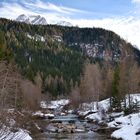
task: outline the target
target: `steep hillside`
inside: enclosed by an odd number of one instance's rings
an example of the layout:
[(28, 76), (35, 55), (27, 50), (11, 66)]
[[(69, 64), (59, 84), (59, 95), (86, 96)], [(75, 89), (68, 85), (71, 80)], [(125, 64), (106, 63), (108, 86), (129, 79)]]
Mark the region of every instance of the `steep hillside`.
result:
[(14, 59), (18, 65), (20, 69), (22, 74), (27, 78), (33, 81), (41, 87), (44, 93), (48, 92), (55, 95), (65, 94), (69, 92), (71, 87), (75, 86), (79, 83), (83, 68), (85, 63), (88, 59), (94, 62), (103, 62), (107, 61), (111, 63), (117, 62), (127, 56), (132, 55), (140, 61), (140, 53), (137, 49), (133, 48), (131, 44), (127, 43), (114, 33), (103, 29), (95, 28), (86, 28), (70, 27), (66, 27), (50, 25), (31, 25), (23, 23), (8, 20), (4, 19), (0, 19), (0, 58), (9, 60)]

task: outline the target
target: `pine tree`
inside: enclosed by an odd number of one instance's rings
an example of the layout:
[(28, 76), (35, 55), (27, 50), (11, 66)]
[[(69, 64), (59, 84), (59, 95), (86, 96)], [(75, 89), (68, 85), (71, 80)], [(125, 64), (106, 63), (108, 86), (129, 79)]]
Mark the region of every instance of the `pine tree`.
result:
[(114, 71), (113, 78), (112, 86), (112, 90), (111, 105), (112, 109), (119, 110), (121, 109), (121, 106), (119, 94), (119, 88), (118, 90), (119, 86), (119, 79), (120, 81), (119, 73), (119, 69), (118, 65), (117, 65)]

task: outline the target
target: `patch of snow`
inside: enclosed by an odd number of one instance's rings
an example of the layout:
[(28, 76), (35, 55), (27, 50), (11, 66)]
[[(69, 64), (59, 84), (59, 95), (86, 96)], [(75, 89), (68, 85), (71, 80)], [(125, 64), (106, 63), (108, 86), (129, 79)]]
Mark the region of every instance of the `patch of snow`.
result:
[(73, 113), (73, 110), (68, 110), (68, 113), (71, 114)]
[(84, 113), (86, 111), (90, 111), (88, 110), (95, 112), (99, 111), (97, 110), (102, 110), (102, 109), (106, 111), (108, 111), (108, 110), (110, 106), (109, 99), (104, 99), (106, 100), (99, 101), (97, 105), (97, 102), (85, 103), (83, 103), (81, 107), (83, 111), (84, 109)]
[(29, 136), (28, 132), (21, 129), (16, 132), (15, 133), (10, 131), (11, 130), (7, 130), (7, 132), (4, 128), (4, 130), (0, 130), (0, 134), (3, 134), (1, 135), (0, 136), (0, 140), (31, 140), (33, 139)]
[(67, 114), (62, 112), (60, 114), (61, 116), (65, 116)]
[(91, 114), (87, 116), (86, 115), (86, 119), (93, 120), (94, 121), (98, 121), (98, 122), (102, 120), (101, 116), (98, 112), (96, 113)]
[(63, 40), (61, 36), (55, 35), (53, 36), (55, 40), (59, 42), (63, 42)]
[(36, 111), (38, 112), (33, 113), (33, 116), (38, 116), (43, 117), (44, 115), (45, 114), (40, 111)]
[(102, 109), (106, 111), (108, 111), (108, 110), (110, 107), (110, 99), (109, 98), (104, 100), (103, 100), (98, 103), (98, 106), (100, 110)]
[(27, 33), (27, 37), (30, 39), (34, 39), (34, 37), (28, 34)]
[(62, 26), (72, 27), (73, 26), (70, 22), (64, 21), (60, 21), (56, 24)]
[[(78, 112), (79, 115), (82, 116), (86, 116), (87, 117), (86, 118), (91, 120), (98, 121), (102, 119), (104, 116), (105, 118), (105, 115), (108, 110), (110, 106), (109, 99), (104, 99), (106, 100), (103, 100), (97, 103), (98, 102), (84, 103), (82, 104), (79, 111)], [(88, 114), (89, 112), (91, 114), (89, 115)], [(85, 115), (87, 115), (89, 116), (87, 116)], [(98, 120), (95, 120), (96, 119)]]
[(37, 34), (34, 36), (33, 36), (29, 34), (27, 34), (27, 37), (30, 39), (34, 39), (32, 40), (38, 41), (45, 42), (45, 38), (42, 36)]
[(46, 101), (41, 101), (40, 103), (40, 107), (44, 109), (48, 108), (47, 107), (47, 105)]
[(82, 103), (81, 108), (84, 112), (88, 111), (92, 111), (97, 112), (98, 111), (97, 107), (96, 102), (92, 102), (88, 103)]
[(78, 111), (78, 114), (81, 116), (85, 116), (89, 113), (91, 112), (95, 113), (95, 110), (89, 110), (87, 111)]
[(85, 130), (83, 129), (75, 129), (75, 132), (85, 132)]
[(124, 140), (140, 140), (140, 135), (136, 135), (136, 134), (139, 130), (140, 126), (140, 114), (138, 113), (134, 114), (133, 114), (123, 117), (116, 118), (114, 121), (109, 123), (108, 126), (110, 127), (114, 127), (119, 128), (119, 129), (113, 132), (111, 136), (120, 139), (118, 138), (122, 138)]
[(43, 42), (45, 42), (45, 40), (43, 36), (40, 36), (40, 40)]
[(138, 93), (134, 94), (126, 95), (126, 105), (128, 108), (129, 102), (129, 95), (130, 97), (131, 104), (132, 103), (134, 104), (137, 103), (140, 105), (140, 94)]
[(49, 114), (51, 113), (46, 114), (41, 112), (42, 111), (38, 111), (34, 113), (33, 112), (33, 116), (36, 116), (48, 118), (54, 118), (54, 114)]
[(44, 114), (46, 118), (54, 118), (54, 114)]
[(67, 99), (63, 99), (59, 100), (56, 100), (52, 101), (49, 103), (48, 103), (45, 101), (41, 101), (41, 105), (39, 105), (43, 108), (52, 109), (56, 109), (60, 108), (61, 109), (62, 108), (69, 103), (69, 100)]

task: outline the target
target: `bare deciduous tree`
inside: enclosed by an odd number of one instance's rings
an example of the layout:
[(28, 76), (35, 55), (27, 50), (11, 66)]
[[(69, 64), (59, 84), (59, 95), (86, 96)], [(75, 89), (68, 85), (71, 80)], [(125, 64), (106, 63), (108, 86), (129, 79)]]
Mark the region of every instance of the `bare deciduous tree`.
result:
[(129, 56), (125, 58), (120, 62), (120, 77), (119, 88), (119, 92), (121, 97), (124, 98), (125, 108), (126, 106), (126, 101), (125, 96), (128, 95), (129, 101), (129, 108), (131, 107), (131, 103), (130, 94), (138, 93), (140, 90), (140, 84), (139, 86), (140, 81), (139, 76), (140, 78), (140, 69), (138, 65), (132, 56)]
[(41, 77), (41, 73), (40, 75), (39, 71), (35, 77), (35, 82), (39, 89), (42, 89), (43, 82)]
[(16, 65), (12, 64), (6, 64), (6, 62), (5, 61), (1, 61), (0, 64), (0, 80), (1, 78), (0, 83), (0, 99), (3, 99), (1, 100), (1, 104), (0, 106), (4, 108), (13, 108), (17, 107), (18, 99), (19, 99), (21, 94), (18, 95), (19, 92), (20, 94), (19, 82), (21, 78), (20, 73), (19, 75), (16, 67)]
[(29, 109), (36, 109), (40, 106), (39, 105), (41, 98), (41, 92), (40, 88), (39, 88), (30, 81), (26, 80), (22, 80), (20, 84), (21, 84), (21, 90), (23, 94), (24, 106), (28, 108)]
[(77, 87), (76, 87), (72, 89), (70, 95), (70, 101), (72, 105), (74, 108), (78, 108), (81, 101), (80, 92), (79, 88)]
[(99, 97), (101, 93), (102, 88), (101, 75), (100, 70), (98, 65), (94, 64), (86, 64), (84, 74), (82, 78), (81, 77), (80, 93), (82, 101), (84, 102), (91, 101), (89, 102), (94, 101), (99, 101)]
[[(18, 126), (17, 128), (17, 120), (16, 122), (17, 115), (16, 113), (18, 109), (22, 109), (19, 106), (20, 102), (21, 104), (21, 99), (22, 95), (20, 91), (20, 88), (19, 83), (21, 79), (21, 77), (17, 70), (16, 65), (13, 63), (8, 63), (5, 61), (0, 61), (0, 98), (1, 102), (0, 103), (0, 138), (4, 139), (8, 138), (12, 140), (13, 139), (14, 139), (15, 134), (10, 132), (12, 132), (19, 128)], [(22, 138), (22, 136), (18, 136), (20, 137), (19, 140), (23, 139)], [(21, 117), (19, 116), (18, 116), (19, 119)], [(19, 124), (18, 125), (19, 127)]]

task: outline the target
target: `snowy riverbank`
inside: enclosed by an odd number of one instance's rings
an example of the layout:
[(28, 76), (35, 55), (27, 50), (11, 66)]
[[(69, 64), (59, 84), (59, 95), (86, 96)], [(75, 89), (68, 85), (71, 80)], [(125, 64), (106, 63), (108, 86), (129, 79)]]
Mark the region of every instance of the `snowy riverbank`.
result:
[(119, 117), (117, 118), (113, 121), (109, 123), (108, 124), (109, 127), (112, 128), (118, 128), (118, 130), (114, 131), (111, 136), (118, 139), (122, 138), (124, 140), (140, 140), (140, 113), (135, 113), (137, 114), (131, 114), (127, 116), (123, 117)]
[[(88, 103), (84, 103), (77, 109), (78, 111), (78, 116), (85, 119), (85, 120), (90, 121), (94, 123), (95, 121), (97, 124), (101, 124), (105, 123), (106, 124), (106, 128), (109, 129), (109, 128), (116, 131), (112, 132), (111, 137), (118, 139), (129, 140), (140, 140), (140, 113), (130, 114), (128, 116), (124, 116), (124, 112), (115, 112), (109, 113), (108, 110), (110, 106), (109, 99), (107, 99), (99, 102), (98, 103), (98, 110), (97, 107), (97, 103), (95, 102)], [(60, 110), (71, 101), (67, 100), (63, 99), (64, 100), (52, 101), (48, 104), (44, 103), (46, 102), (41, 102), (41, 106), (42, 108), (57, 109), (59, 108)], [(136, 103), (140, 103), (140, 94), (135, 94), (131, 95), (131, 102)], [(113, 120), (109, 120), (110, 117), (114, 119)], [(69, 112), (73, 112), (70, 110), (66, 111)], [(125, 101), (127, 101), (128, 99)], [(63, 113), (62, 111), (61, 113)]]
[(20, 129), (16, 132), (11, 132), (10, 130), (6, 129), (1, 129), (0, 132), (0, 140), (32, 140), (31, 136), (29, 136), (28, 132), (24, 130)]

